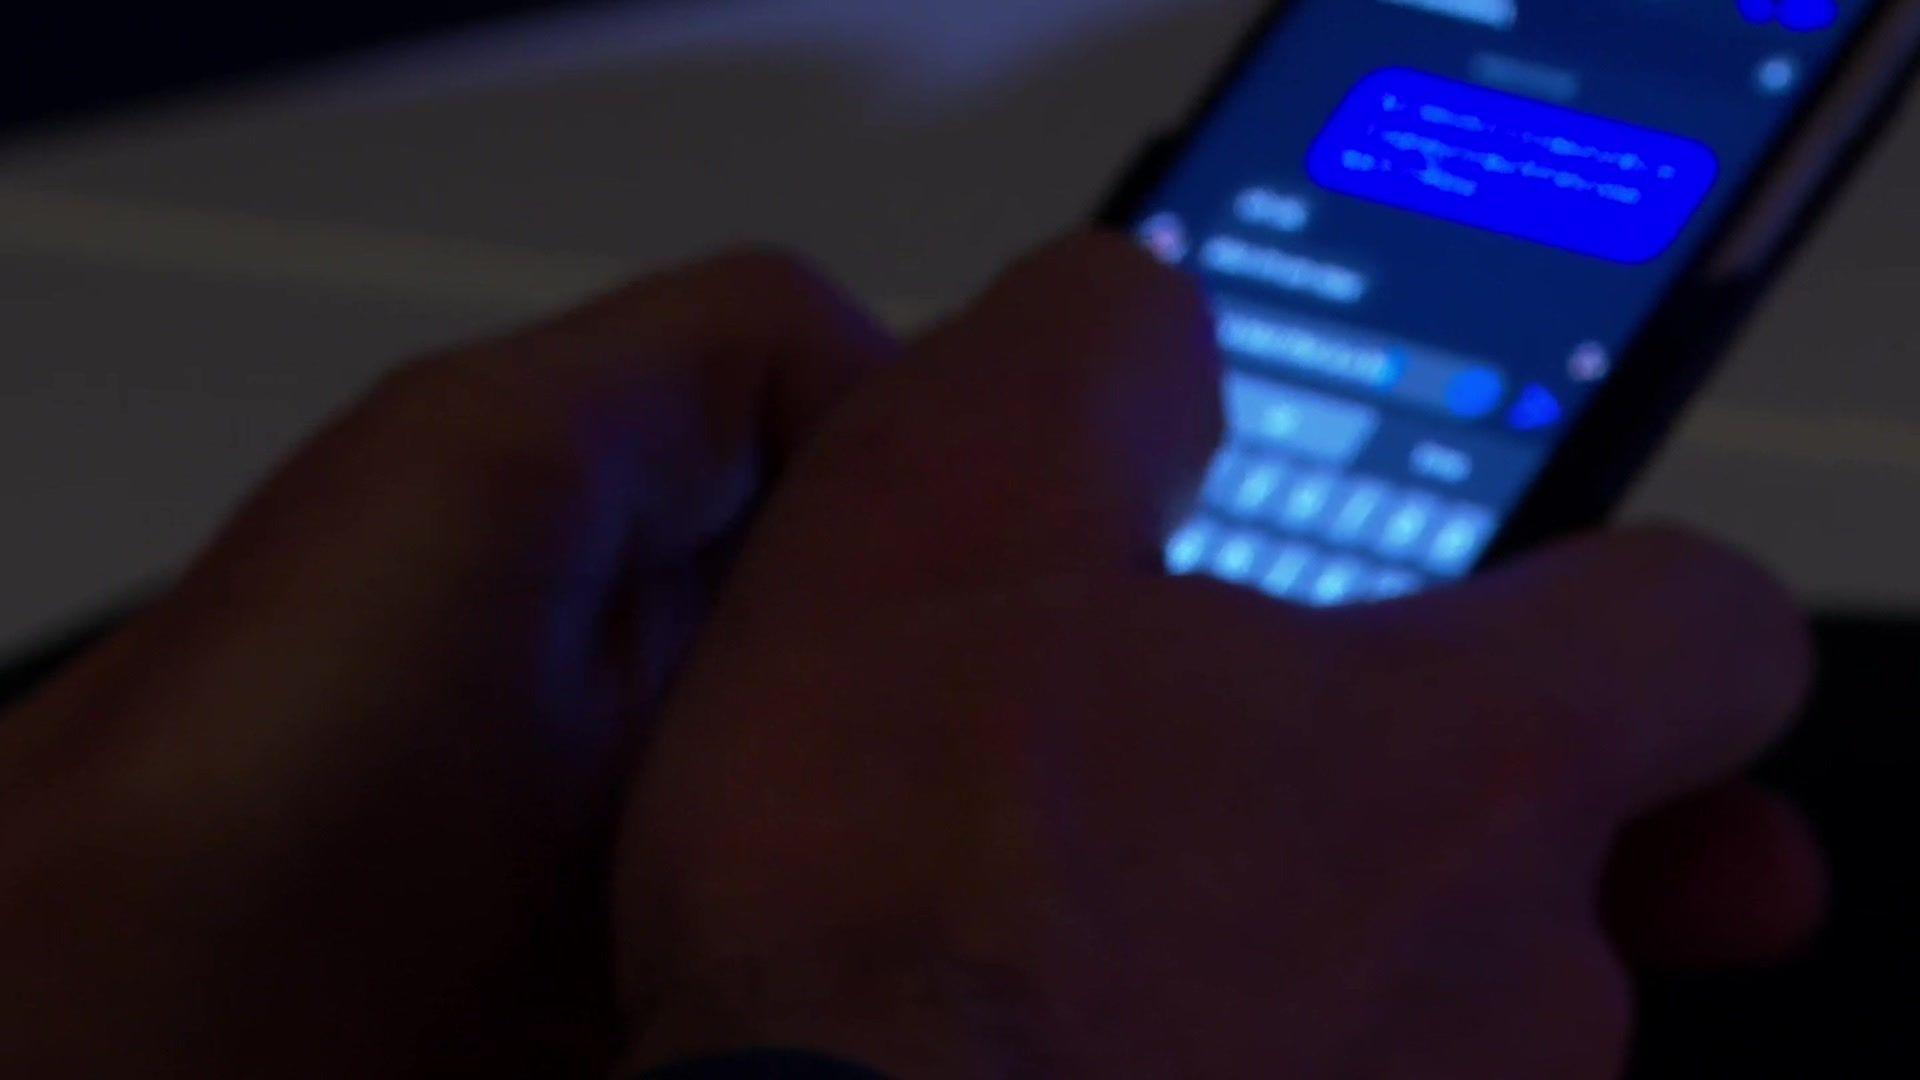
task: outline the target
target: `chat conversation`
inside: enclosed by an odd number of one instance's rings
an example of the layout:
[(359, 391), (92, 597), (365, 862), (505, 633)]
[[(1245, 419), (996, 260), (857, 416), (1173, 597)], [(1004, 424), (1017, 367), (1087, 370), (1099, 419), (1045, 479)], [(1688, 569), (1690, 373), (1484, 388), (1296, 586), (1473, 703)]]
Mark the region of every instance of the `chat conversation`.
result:
[(1309, 150), (1308, 169), (1316, 184), (1338, 193), (1610, 261), (1633, 264), (1649, 262), (1670, 249), (1717, 182), (1720, 166), (1713, 150), (1698, 141), (1407, 69), (1386, 69), (1368, 76), (1346, 98)]

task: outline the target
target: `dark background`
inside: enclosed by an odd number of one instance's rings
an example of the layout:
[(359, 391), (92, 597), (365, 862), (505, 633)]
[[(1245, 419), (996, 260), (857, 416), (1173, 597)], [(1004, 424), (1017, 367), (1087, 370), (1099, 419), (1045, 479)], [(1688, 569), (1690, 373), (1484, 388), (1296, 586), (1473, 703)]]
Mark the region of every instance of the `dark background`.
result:
[(7, 92), (0, 94), (0, 130), (70, 118), (141, 97), (173, 94), (389, 40), (518, 11), (556, 5), (553, 0), (396, 0), (392, 3), (273, 3), (222, 5), (101, 3), (97, 0), (16, 2), (0, 23), (0, 67)]

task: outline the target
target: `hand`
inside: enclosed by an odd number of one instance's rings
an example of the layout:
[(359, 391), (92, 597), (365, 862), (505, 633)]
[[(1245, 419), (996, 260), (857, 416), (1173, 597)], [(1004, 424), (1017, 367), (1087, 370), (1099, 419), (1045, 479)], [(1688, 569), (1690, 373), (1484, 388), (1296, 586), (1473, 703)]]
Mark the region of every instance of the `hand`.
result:
[[(624, 1001), (636, 1035), (632, 1065), (757, 1044), (818, 1048), (910, 1077), (983, 1075), (1608, 1076), (1620, 1067), (1629, 1015), (1623, 960), (1599, 915), (1602, 869), (1616, 857), (1629, 941), (1686, 945), (1702, 961), (1767, 953), (1804, 933), (1819, 904), (1819, 865), (1794, 819), (1734, 788), (1709, 798), (1722, 825), (1679, 866), (1614, 848), (1623, 827), (1735, 776), (1780, 731), (1806, 686), (1809, 648), (1797, 615), (1775, 586), (1735, 557), (1669, 532), (1580, 541), (1464, 587), (1393, 605), (1317, 613), (1157, 571), (1161, 543), (1217, 439), (1217, 376), (1203, 304), (1190, 288), (1119, 241), (1086, 240), (1034, 258), (831, 416), (759, 523), (651, 746), (621, 839), (619, 910)], [(1639, 826), (1640, 851), (1672, 855), (1697, 811)]]
[(247, 508), (179, 587), (30, 703), (0, 720), (0, 964), (9, 989), (0, 1020), (0, 1059), (18, 1076), (352, 1076), (558, 1072), (566, 1054), (595, 1070), (614, 1036), (605, 1024), (604, 849), (628, 754), (766, 477), (822, 413), (895, 346), (833, 291), (782, 258), (744, 254), (643, 283), (544, 327), (410, 366), (299, 453)]

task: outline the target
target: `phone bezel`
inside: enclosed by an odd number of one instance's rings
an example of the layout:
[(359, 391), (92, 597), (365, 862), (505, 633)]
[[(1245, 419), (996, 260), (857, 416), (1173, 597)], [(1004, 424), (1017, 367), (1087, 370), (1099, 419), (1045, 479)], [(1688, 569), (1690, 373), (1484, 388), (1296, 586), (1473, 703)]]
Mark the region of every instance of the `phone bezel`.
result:
[[(1612, 374), (1550, 456), (1542, 472), (1500, 527), (1478, 569), (1485, 569), (1552, 538), (1599, 525), (1607, 519), (1727, 351), (1738, 330), (1799, 249), (1814, 225), (1898, 110), (1920, 64), (1920, 0), (1878, 0), (1797, 116), (1774, 141), (1728, 213), (1621, 355)], [(1144, 210), (1146, 200), (1299, 1), (1279, 0), (1257, 19), (1181, 125), (1145, 148), (1107, 199), (1097, 217), (1103, 226), (1128, 230)], [(1728, 258), (1735, 241), (1771, 231), (1761, 247), (1733, 263)], [(1832, 142), (1832, 152), (1806, 160), (1805, 148), (1821, 141)]]

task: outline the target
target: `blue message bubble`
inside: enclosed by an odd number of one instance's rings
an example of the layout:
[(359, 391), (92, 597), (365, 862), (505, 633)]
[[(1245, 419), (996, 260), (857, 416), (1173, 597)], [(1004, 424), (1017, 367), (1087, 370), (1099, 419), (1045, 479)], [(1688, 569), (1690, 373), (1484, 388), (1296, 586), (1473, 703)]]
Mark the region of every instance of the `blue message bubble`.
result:
[(1672, 246), (1718, 180), (1719, 162), (1712, 149), (1697, 141), (1411, 70), (1379, 70), (1359, 83), (1337, 110), (1309, 152), (1308, 169), (1315, 182), (1335, 192), (1615, 262), (1637, 264), (1657, 258)]

